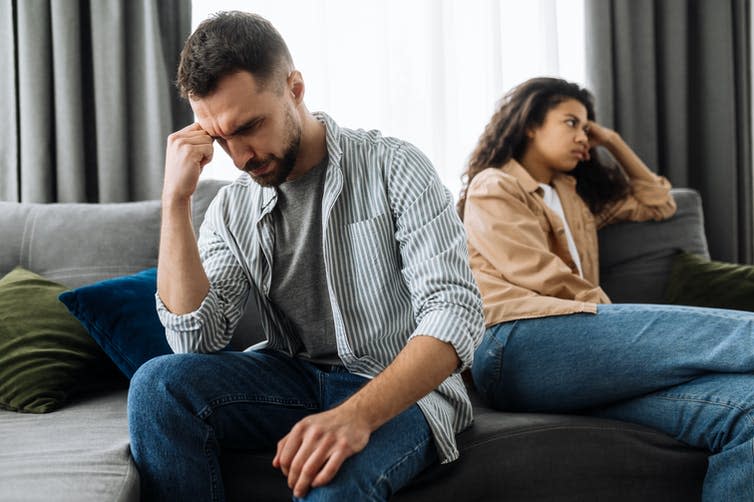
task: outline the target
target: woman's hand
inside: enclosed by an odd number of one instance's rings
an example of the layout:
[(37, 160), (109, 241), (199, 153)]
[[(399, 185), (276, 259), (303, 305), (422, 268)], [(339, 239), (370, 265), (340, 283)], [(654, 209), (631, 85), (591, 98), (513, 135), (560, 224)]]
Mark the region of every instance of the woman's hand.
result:
[(588, 130), (587, 134), (589, 139), (589, 150), (598, 146), (604, 146), (609, 148), (610, 143), (614, 140), (617, 134), (614, 130), (605, 127), (594, 121), (588, 121)]

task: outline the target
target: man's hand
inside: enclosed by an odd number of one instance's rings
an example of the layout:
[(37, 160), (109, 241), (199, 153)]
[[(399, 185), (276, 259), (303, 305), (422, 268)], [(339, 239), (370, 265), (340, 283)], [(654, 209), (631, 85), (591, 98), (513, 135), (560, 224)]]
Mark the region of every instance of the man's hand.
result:
[(195, 191), (202, 168), (211, 161), (213, 153), (213, 138), (197, 124), (194, 123), (168, 136), (166, 152), (164, 184), (163, 189), (163, 201), (180, 201), (187, 200)]
[(416, 402), (443, 382), (461, 362), (451, 344), (428, 336), (414, 336), (389, 366), (344, 402), (331, 410), (304, 418), (293, 427), (290, 433), (279, 441), (273, 466), (281, 469), (296, 497), (302, 497), (312, 488), (324, 485), (333, 480), (345, 459), (365, 449), (372, 432)]
[(211, 160), (213, 152), (213, 138), (197, 124), (193, 124), (170, 135), (167, 142), (164, 181), (162, 197), (162, 219), (159, 250), (157, 287), (161, 299), (167, 308), (176, 315), (195, 311), (209, 292), (209, 283), (202, 265), (191, 221), (190, 198), (196, 189), (201, 169)]
[(366, 447), (372, 431), (366, 422), (349, 409), (348, 402), (336, 408), (304, 418), (295, 425), (288, 434), (278, 442), (276, 455), (273, 460), (273, 466), (280, 469), (288, 480), (288, 484), (296, 497), (303, 497), (312, 488), (325, 485), (332, 480), (346, 459)]

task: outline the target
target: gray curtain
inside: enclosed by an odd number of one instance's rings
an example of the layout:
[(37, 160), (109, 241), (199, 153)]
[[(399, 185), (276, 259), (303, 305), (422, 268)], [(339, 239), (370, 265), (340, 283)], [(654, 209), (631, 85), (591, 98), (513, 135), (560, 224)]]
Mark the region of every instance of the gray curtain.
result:
[(0, 114), (5, 128), (0, 137), (0, 200), (35, 202), (116, 202), (158, 198), (161, 187), (166, 136), (192, 120), (190, 108), (179, 100), (173, 84), (180, 50), (190, 30), (190, 0), (0, 0), (0, 64), (4, 71), (0, 78)]
[(752, 235), (752, 198), (750, 4), (747, 0), (586, 0), (587, 61), (588, 85), (596, 94), (598, 119), (619, 131), (651, 168), (668, 177), (675, 186), (695, 188), (700, 191), (704, 204), (706, 229), (712, 258), (725, 261), (751, 263), (753, 258)]

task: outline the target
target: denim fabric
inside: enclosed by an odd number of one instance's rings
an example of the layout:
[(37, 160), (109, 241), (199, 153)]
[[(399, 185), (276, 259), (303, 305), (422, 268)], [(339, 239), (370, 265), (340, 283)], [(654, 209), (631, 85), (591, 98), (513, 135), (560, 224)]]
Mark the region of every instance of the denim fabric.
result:
[(683, 442), (712, 452), (704, 485), (703, 499), (707, 501), (754, 501), (754, 380), (754, 314), (739, 311), (658, 305), (599, 305), (597, 315), (579, 314), (513, 321), (490, 327), (476, 352), (472, 375), (481, 395), (495, 408), (515, 411), (578, 412), (642, 424), (665, 432)]
[[(145, 363), (132, 378), (128, 401), (128, 414), (132, 453), (142, 479), (143, 500), (225, 500), (218, 458), (222, 448), (243, 449), (254, 451), (274, 451), (278, 440), (290, 431), (293, 425), (305, 416), (332, 408), (358, 390), (368, 379), (350, 373), (342, 367), (319, 367), (271, 350), (250, 352), (227, 352), (216, 354), (177, 354), (158, 357)], [(336, 476), (328, 485), (311, 490), (303, 500), (384, 500), (437, 459), (436, 450), (429, 427), (418, 406), (414, 405), (373, 433), (367, 446), (363, 451), (347, 459)]]

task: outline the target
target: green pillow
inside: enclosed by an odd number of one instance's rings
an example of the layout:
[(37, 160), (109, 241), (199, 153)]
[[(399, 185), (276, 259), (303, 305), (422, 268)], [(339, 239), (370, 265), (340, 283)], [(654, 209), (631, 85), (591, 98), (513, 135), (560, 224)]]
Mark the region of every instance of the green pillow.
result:
[(102, 368), (103, 352), (77, 320), (57, 298), (66, 288), (18, 266), (0, 280), (0, 407), (9, 410), (36, 413), (46, 413), (59, 408), (79, 385), (86, 386), (85, 382)]
[(754, 311), (754, 266), (712, 261), (697, 255), (683, 252), (674, 257), (672, 268), (667, 288), (665, 292), (665, 302), (672, 304), (733, 309), (750, 311)]

